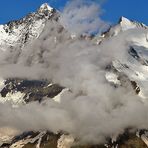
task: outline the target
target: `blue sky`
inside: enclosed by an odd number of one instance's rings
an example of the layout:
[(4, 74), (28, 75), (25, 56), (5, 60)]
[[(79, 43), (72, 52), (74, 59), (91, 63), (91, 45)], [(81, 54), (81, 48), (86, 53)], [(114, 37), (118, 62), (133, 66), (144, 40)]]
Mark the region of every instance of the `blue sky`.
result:
[[(112, 23), (116, 23), (118, 20), (120, 16), (124, 16), (130, 19), (139, 21), (144, 23), (148, 25), (148, 0), (104, 0), (106, 1), (102, 4), (102, 8), (104, 11), (102, 18), (103, 19)], [(61, 9), (65, 4), (68, 0), (0, 0), (0, 24), (6, 23), (7, 22), (11, 20), (15, 20), (21, 18), (27, 14), (27, 13), (35, 11), (41, 4), (46, 2), (50, 4), (52, 6), (58, 9)], [(100, 0), (95, 0), (98, 1)]]

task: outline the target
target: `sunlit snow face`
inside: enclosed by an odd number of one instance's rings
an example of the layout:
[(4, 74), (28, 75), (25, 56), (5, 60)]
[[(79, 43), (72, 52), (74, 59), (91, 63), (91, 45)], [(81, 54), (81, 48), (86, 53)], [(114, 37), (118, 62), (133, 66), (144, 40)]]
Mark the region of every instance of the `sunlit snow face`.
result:
[(135, 34), (133, 31), (132, 35), (133, 34), (131, 38), (131, 42), (133, 42), (133, 44), (147, 48), (148, 48), (148, 29), (146, 29), (142, 31), (142, 33), (135, 32)]

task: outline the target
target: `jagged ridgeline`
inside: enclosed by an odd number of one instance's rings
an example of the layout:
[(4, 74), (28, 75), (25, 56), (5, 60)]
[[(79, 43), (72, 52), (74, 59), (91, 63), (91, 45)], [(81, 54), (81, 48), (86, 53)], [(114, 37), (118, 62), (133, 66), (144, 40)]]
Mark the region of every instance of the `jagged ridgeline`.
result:
[[(100, 66), (103, 69), (105, 81), (113, 90), (124, 90), (125, 93), (129, 92), (134, 95), (140, 98), (143, 103), (147, 98), (147, 78), (148, 74), (147, 70), (148, 62), (148, 37), (146, 34), (148, 31), (148, 27), (144, 24), (128, 20), (127, 18), (121, 17), (117, 25), (111, 27), (100, 35), (89, 35), (83, 34), (78, 36), (70, 33), (60, 22), (60, 13), (56, 9), (52, 8), (47, 4), (43, 4), (37, 11), (29, 14), (25, 17), (19, 20), (10, 22), (0, 26), (0, 50), (4, 56), (0, 61), (0, 65), (4, 65), (19, 64), (22, 62), (20, 58), (24, 57), (24, 50), (42, 39), (43, 41), (52, 39), (54, 46), (49, 45), (54, 49), (62, 51), (57, 48), (59, 43), (61, 48), (63, 44), (70, 43), (81, 42), (85, 41), (94, 45), (99, 48), (106, 50), (106, 53), (99, 52), (107, 57), (110, 56), (110, 52), (114, 52), (114, 57), (112, 57), (110, 61)], [(49, 130), (45, 130), (33, 131), (35, 130), (25, 131), (20, 134), (11, 135), (8, 127), (8, 134), (7, 136), (4, 132), (0, 132), (0, 147), (3, 148), (106, 148), (104, 147), (113, 148), (146, 148), (148, 144), (148, 133), (146, 129), (133, 129), (133, 127), (127, 127), (121, 134), (105, 136), (101, 144), (93, 144), (100, 142), (95, 139), (95, 142), (81, 143), (79, 137), (74, 137), (66, 131), (60, 130), (58, 132), (54, 133)], [(9, 103), (14, 109), (29, 104), (33, 102), (37, 102), (44, 105), (48, 101), (56, 102), (60, 104), (62, 95), (73, 94), (75, 90), (71, 87), (70, 89), (65, 85), (60, 85), (63, 83), (58, 83), (58, 80), (46, 79), (41, 78), (33, 79), (24, 75), (20, 78), (16, 73), (13, 77), (11, 73), (3, 73), (2, 68), (1, 70), (2, 75), (0, 81), (0, 102), (4, 104)], [(36, 63), (41, 65), (46, 62), (44, 58), (46, 54), (44, 50), (47, 46), (45, 46), (40, 43), (41, 49), (39, 52), (35, 50), (30, 54), (25, 66), (31, 66)], [(108, 46), (111, 41), (115, 44), (115, 43), (123, 41), (123, 37), (127, 39), (126, 49), (126, 53), (121, 50), (123, 48), (120, 43), (114, 51), (110, 46)], [(85, 96), (89, 92), (80, 89), (75, 95), (78, 97)], [(122, 103), (116, 104), (115, 102), (114, 107), (117, 108), (123, 105)], [(47, 24), (52, 26), (50, 29), (46, 28)], [(127, 58), (123, 58), (121, 54), (125, 54)], [(48, 62), (43, 66), (50, 66)], [(53, 54), (55, 58), (59, 55)], [(142, 30), (140, 33), (135, 30)], [(48, 55), (52, 50), (49, 52), (46, 51)], [(119, 36), (120, 40), (116, 40)], [(79, 53), (78, 56), (84, 53)], [(47, 29), (47, 36), (45, 33)], [(33, 42), (37, 40), (37, 42)]]

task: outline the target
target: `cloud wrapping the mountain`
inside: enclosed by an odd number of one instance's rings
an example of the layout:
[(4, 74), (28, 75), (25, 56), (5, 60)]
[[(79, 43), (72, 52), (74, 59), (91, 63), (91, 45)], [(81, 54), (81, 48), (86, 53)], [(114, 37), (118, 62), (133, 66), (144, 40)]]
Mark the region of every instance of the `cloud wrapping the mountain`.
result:
[[(10, 104), (0, 104), (0, 127), (11, 127), (20, 131), (33, 130), (49, 130), (54, 132), (65, 131), (84, 142), (93, 142), (98, 143), (104, 141), (106, 137), (112, 136), (121, 132), (126, 128), (131, 127), (135, 129), (140, 128), (148, 128), (148, 104), (147, 99), (144, 103), (135, 93), (130, 84), (127, 84), (127, 88), (122, 87), (116, 88), (111, 85), (105, 78), (106, 66), (114, 60), (119, 60), (124, 63), (129, 59), (128, 48), (129, 43), (135, 44), (139, 36), (145, 36), (146, 31), (142, 29), (134, 29), (122, 32), (117, 36), (104, 40), (101, 45), (96, 45), (93, 41), (85, 40), (81, 37), (71, 38), (71, 34), (67, 31), (57, 22), (50, 20), (40, 37), (22, 49), (21, 53), (18, 54), (19, 50), (16, 49), (15, 54), (9, 51), (2, 53), (0, 61), (0, 75), (4, 77), (14, 77), (36, 79), (47, 79), (62, 86), (69, 88), (70, 91), (61, 96), (61, 102), (57, 103), (52, 100), (45, 101), (41, 104), (37, 103), (32, 103), (16, 108), (12, 108)], [(91, 6), (84, 6), (81, 10), (81, 2), (80, 7), (75, 13), (72, 8), (72, 14), (76, 20), (85, 17), (85, 13), (81, 13), (81, 17), (77, 15), (82, 11), (87, 12), (88, 17), (98, 16), (98, 8), (94, 4)], [(96, 30), (96, 25), (92, 20), (92, 23), (85, 27), (86, 24), (79, 27), (79, 21), (72, 25), (76, 25), (77, 30), (72, 30), (78, 33), (87, 32), (92, 33), (91, 31)], [(71, 7), (73, 8), (74, 2), (73, 2), (67, 6), (64, 13), (69, 12)]]

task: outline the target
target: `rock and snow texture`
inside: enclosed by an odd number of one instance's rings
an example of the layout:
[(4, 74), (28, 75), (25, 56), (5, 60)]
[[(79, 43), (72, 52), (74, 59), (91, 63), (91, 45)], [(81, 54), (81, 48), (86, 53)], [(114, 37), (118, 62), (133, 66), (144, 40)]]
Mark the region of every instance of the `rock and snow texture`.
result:
[(31, 13), (29, 14), (25, 17), (17, 21), (12, 21), (4, 25), (0, 25), (0, 48), (3, 52), (4, 51), (8, 48), (14, 49), (12, 48), (16, 46), (22, 47), (20, 46), (24, 46), (25, 43), (29, 41), (29, 42), (36, 38), (40, 35), (44, 28), (47, 20), (51, 18), (54, 13), (54, 9), (49, 6), (46, 3), (42, 5), (41, 6), (37, 11), (38, 12)]
[(16, 107), (20, 105), (25, 105), (25, 104), (30, 102), (37, 101), (41, 102), (44, 101), (45, 98), (52, 99), (55, 101), (60, 102), (61, 95), (62, 95), (67, 92), (68, 92), (68, 89), (65, 89), (61, 87), (58, 85), (52, 84), (49, 82), (38, 80), (25, 80), (17, 79), (3, 80), (2, 78), (1, 82), (0, 99), (0, 103), (8, 103), (12, 104), (12, 106)]
[(44, 132), (41, 132), (36, 136), (32, 138), (31, 139), (31, 135), (30, 138), (28, 135), (28, 137), (17, 142), (11, 145), (10, 148), (23, 148), (26, 144), (31, 143), (29, 144), (33, 144), (37, 141), (38, 141), (36, 145), (36, 148), (40, 148), (41, 141), (43, 137), (46, 133), (46, 131), (42, 131)]
[[(118, 74), (120, 73), (124, 73), (131, 81), (135, 81), (140, 88), (139, 96), (143, 97), (141, 98), (146, 98), (147, 94), (147, 88), (146, 90), (147, 80), (148, 71), (147, 69), (148, 63), (147, 59), (148, 59), (147, 55), (148, 49), (148, 27), (144, 24), (133, 21), (131, 21), (125, 17), (121, 17), (118, 24), (112, 27), (100, 37), (99, 38), (97, 44), (102, 44), (106, 39), (111, 41), (113, 37), (116, 40), (117, 37), (117, 43), (114, 43), (118, 46), (114, 48), (120, 48), (113, 51), (116, 52), (121, 52), (121, 55), (115, 53), (113, 54), (117, 55), (112, 62), (113, 69), (117, 69), (116, 73), (115, 71), (107, 72), (106, 75), (107, 80), (114, 83), (115, 84), (120, 83), (118, 78)], [(123, 59), (122, 54), (126, 54), (127, 58)], [(124, 48), (122, 47), (123, 45), (124, 43)]]
[(74, 138), (70, 135), (62, 135), (59, 139), (57, 144), (57, 148), (71, 148), (71, 147), (74, 142)]
[(145, 143), (147, 146), (148, 148), (148, 137), (146, 135), (142, 135), (141, 138)]

